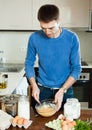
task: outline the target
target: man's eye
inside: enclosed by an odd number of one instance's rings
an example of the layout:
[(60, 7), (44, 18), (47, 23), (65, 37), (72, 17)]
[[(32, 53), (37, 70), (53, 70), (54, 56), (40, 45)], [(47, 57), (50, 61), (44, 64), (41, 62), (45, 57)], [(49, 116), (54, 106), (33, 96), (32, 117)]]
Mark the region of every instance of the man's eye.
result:
[(53, 28), (48, 28), (51, 30), (54, 28), (52, 27)]
[(43, 30), (45, 29), (41, 27)]
[(49, 28), (45, 28), (41, 27), (43, 31), (44, 30), (53, 30), (54, 27)]

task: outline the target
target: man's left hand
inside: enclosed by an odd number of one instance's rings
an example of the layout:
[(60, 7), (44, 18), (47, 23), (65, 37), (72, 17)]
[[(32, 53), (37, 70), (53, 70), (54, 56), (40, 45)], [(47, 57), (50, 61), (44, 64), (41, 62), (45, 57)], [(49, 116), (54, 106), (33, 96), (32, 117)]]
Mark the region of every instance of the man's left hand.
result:
[(62, 88), (60, 89), (59, 90), (55, 95), (55, 97), (54, 101), (57, 105), (57, 111), (61, 108), (63, 99), (64, 93), (64, 92)]

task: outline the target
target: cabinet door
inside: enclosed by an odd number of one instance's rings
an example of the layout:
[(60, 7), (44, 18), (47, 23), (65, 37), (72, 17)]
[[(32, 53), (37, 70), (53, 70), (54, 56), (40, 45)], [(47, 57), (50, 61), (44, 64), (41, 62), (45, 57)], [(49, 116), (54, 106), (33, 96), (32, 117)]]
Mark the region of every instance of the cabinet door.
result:
[(37, 19), (37, 12), (41, 5), (46, 4), (54, 4), (58, 6), (60, 10), (60, 22), (61, 26), (66, 27), (88, 27), (89, 13), (89, 0), (61, 0), (63, 1), (59, 0), (43, 0), (45, 1), (41, 0), (40, 1), (36, 0), (33, 0), (33, 28), (35, 29), (39, 29), (39, 23)]
[(89, 13), (89, 0), (64, 0), (64, 2), (63, 0), (59, 6), (61, 6), (60, 10), (61, 12), (61, 25), (65, 27), (88, 27)]
[(18, 29), (20, 30), (31, 29), (32, 25), (32, 10), (31, 5), (32, 7), (32, 1), (30, 0), (0, 0), (0, 29), (7, 29), (14, 30), (12, 29), (16, 30)]

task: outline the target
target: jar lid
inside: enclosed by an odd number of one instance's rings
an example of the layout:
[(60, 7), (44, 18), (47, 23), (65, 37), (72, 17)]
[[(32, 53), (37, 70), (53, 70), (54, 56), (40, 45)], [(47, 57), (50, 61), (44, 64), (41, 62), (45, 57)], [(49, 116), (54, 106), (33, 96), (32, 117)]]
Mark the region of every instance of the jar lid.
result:
[(78, 99), (76, 98), (69, 98), (68, 97), (67, 102), (78, 102)]
[(12, 105), (18, 102), (15, 100), (8, 100), (4, 102), (6, 103), (4, 104), (12, 104)]
[(12, 101), (17, 102), (18, 102), (18, 100), (20, 96), (21, 95), (14, 94), (10, 94), (12, 95), (7, 95), (0, 97), (0, 102), (5, 102), (3, 103), (10, 102), (14, 102)]

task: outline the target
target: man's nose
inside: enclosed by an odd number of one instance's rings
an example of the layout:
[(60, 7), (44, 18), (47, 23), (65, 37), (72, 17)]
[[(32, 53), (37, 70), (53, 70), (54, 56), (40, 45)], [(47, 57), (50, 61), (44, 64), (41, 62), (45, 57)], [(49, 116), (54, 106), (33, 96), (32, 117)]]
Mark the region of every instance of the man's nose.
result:
[(50, 32), (50, 29), (46, 28), (47, 29), (44, 29), (45, 34), (46, 33)]

